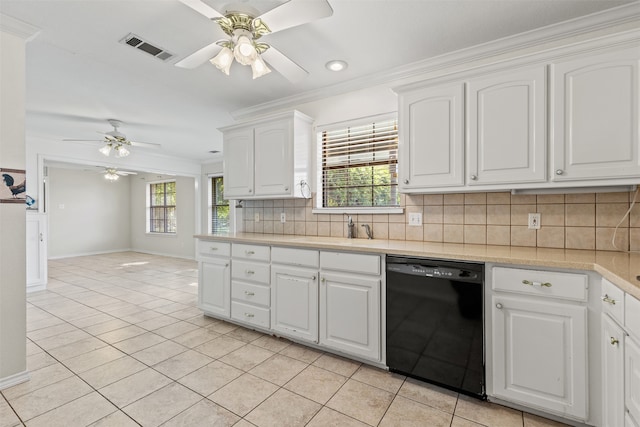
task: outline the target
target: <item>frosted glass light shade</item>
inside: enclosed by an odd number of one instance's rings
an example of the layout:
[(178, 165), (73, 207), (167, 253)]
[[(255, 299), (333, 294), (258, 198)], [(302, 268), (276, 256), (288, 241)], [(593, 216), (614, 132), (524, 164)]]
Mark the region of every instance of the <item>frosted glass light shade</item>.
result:
[(228, 47), (224, 47), (214, 58), (209, 61), (220, 70), (227, 75), (229, 75), (229, 70), (234, 58), (233, 52)]
[(121, 145), (116, 147), (115, 146), (115, 151), (116, 157), (125, 157), (129, 155), (130, 154), (129, 150), (125, 147)]
[(234, 48), (233, 53), (235, 58), (240, 64), (245, 65), (251, 65), (256, 59), (258, 55), (256, 50), (251, 39), (246, 36), (242, 35), (238, 37), (238, 40)]
[(110, 153), (112, 148), (111, 144), (106, 144), (106, 145), (99, 149), (99, 152), (106, 156), (109, 156)]
[(271, 72), (271, 71), (266, 64), (260, 55), (257, 55), (256, 59), (254, 61), (251, 65), (252, 70), (253, 74), (253, 79), (263, 76)]

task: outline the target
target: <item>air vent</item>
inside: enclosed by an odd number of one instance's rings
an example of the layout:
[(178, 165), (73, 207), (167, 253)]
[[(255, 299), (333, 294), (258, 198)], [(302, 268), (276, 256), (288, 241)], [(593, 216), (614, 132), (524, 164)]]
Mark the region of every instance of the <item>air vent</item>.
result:
[(130, 33), (119, 41), (121, 43), (126, 44), (136, 48), (149, 54), (163, 61), (166, 61), (175, 55), (163, 49), (156, 46), (149, 42), (144, 40), (140, 37), (132, 33)]

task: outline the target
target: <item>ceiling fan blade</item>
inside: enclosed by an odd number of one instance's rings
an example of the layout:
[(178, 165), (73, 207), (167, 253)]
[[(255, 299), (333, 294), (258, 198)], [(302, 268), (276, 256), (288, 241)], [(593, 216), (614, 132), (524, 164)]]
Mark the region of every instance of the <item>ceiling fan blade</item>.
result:
[(206, 17), (210, 19), (219, 18), (224, 16), (222, 14), (203, 2), (199, 0), (178, 0), (182, 3), (188, 6)]
[(304, 79), (309, 73), (282, 53), (273, 47), (271, 47), (261, 54), (264, 60), (288, 80), (293, 83), (296, 83)]
[(303, 24), (319, 19), (333, 15), (333, 10), (326, 0), (316, 0), (312, 1), (306, 0), (291, 0), (261, 15), (259, 18), (264, 21), (272, 33)]
[(78, 142), (104, 142), (104, 140), (97, 140), (79, 139), (64, 139), (61, 141)]
[(215, 56), (216, 52), (220, 49), (220, 46), (215, 42), (200, 49), (194, 53), (184, 58), (174, 65), (178, 67), (190, 69), (195, 68), (203, 64)]
[(132, 146), (137, 146), (141, 147), (152, 148), (156, 149), (161, 148), (161, 144), (144, 142), (132, 141), (128, 141), (130, 142)]
[(128, 171), (116, 171), (115, 173), (122, 176), (134, 175), (138, 175), (137, 174), (136, 172)]

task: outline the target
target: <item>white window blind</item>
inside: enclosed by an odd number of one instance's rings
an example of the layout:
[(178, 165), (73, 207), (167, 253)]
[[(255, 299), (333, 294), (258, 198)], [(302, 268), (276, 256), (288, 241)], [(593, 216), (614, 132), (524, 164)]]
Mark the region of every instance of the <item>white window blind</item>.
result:
[(229, 231), (230, 208), (229, 201), (224, 198), (224, 186), (223, 177), (210, 177), (210, 186), (211, 192), (210, 197), (211, 203), (210, 207), (211, 229), (211, 233), (215, 234)]
[(322, 150), (321, 154), (322, 168), (322, 184), (323, 194), (322, 207), (393, 207), (399, 205), (397, 162), (398, 136), (398, 128), (397, 119), (393, 119), (335, 130), (321, 132)]

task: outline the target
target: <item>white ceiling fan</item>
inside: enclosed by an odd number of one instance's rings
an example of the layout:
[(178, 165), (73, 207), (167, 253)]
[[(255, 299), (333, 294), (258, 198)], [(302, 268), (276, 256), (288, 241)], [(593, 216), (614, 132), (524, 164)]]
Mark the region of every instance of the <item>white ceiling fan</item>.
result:
[(118, 180), (120, 176), (137, 175), (137, 173), (132, 171), (119, 170), (116, 168), (107, 167), (101, 172), (99, 173), (104, 173), (105, 180), (106, 179), (110, 181), (114, 181)]
[(209, 61), (227, 75), (234, 58), (240, 65), (251, 65), (254, 79), (271, 72), (266, 62), (289, 80), (294, 83), (307, 76), (309, 73), (271, 45), (257, 40), (263, 36), (297, 26), (332, 15), (333, 11), (327, 0), (291, 0), (260, 15), (249, 7), (229, 6), (240, 10), (228, 10), (223, 13), (216, 10), (200, 0), (178, 0), (201, 14), (217, 23), (228, 37), (210, 44), (202, 48), (178, 62), (174, 65), (184, 68), (195, 68)]
[(129, 140), (124, 134), (118, 131), (118, 129), (122, 124), (121, 120), (109, 119), (108, 122), (113, 126), (113, 130), (105, 133), (103, 132), (97, 132), (105, 136), (103, 140), (68, 139), (63, 139), (63, 141), (82, 142), (102, 142), (106, 144), (98, 151), (108, 157), (113, 149), (116, 157), (124, 157), (129, 156), (130, 152), (127, 146), (138, 146), (150, 148), (161, 148), (160, 144), (134, 141)]

